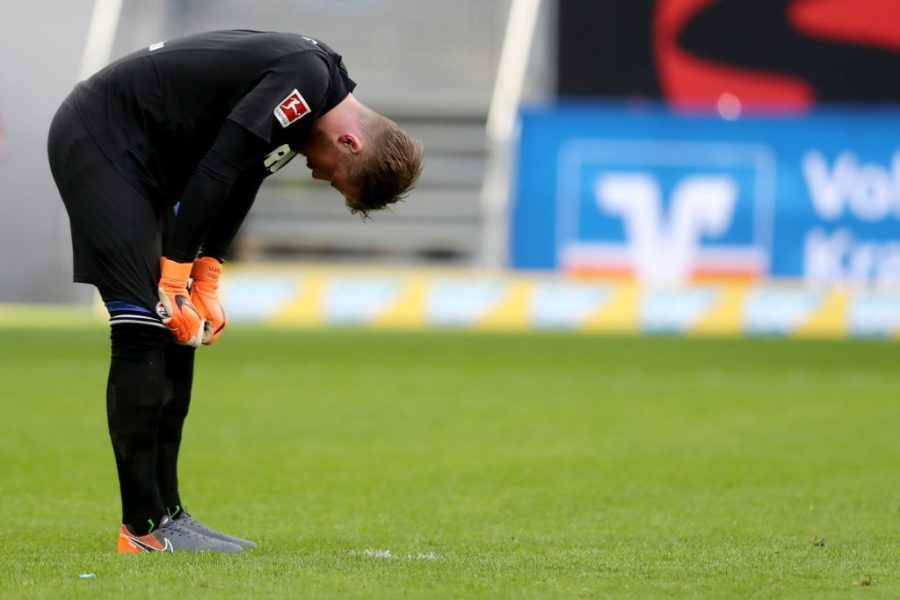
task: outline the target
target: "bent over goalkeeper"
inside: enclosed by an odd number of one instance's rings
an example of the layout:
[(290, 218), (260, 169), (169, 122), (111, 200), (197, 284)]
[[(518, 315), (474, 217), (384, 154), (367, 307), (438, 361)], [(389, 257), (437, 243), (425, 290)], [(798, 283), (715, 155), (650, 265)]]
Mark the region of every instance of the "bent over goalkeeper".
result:
[(190, 405), (195, 348), (216, 342), (228, 322), (217, 293), (223, 260), (264, 179), (301, 153), (316, 179), (326, 180), (343, 195), (350, 212), (366, 214), (399, 200), (414, 184), (421, 169), (421, 146), (390, 120), (364, 106), (352, 94), (355, 87), (339, 55), (322, 42), (301, 35), (240, 30), (205, 33), (155, 44), (118, 60), (75, 87), (53, 118), (48, 141), (49, 164), (70, 218), (74, 260), (74, 281), (95, 284), (110, 315), (111, 359), (107, 390), (108, 424), (118, 472), (122, 506), (118, 552), (189, 551), (237, 552), (256, 544), (206, 527), (185, 510), (178, 486), (177, 465), (183, 426)]

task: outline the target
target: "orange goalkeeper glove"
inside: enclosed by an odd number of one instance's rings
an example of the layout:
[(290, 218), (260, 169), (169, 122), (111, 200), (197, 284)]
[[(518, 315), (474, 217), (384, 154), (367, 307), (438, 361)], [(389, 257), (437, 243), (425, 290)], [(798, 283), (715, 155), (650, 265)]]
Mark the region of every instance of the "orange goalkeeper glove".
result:
[(202, 343), (208, 345), (214, 343), (220, 336), (227, 323), (227, 318), (218, 294), (222, 263), (211, 257), (202, 257), (194, 261), (191, 276), (193, 280), (191, 291), (191, 301), (205, 321)]
[(188, 281), (192, 267), (192, 263), (178, 263), (163, 257), (161, 261), (161, 276), (158, 289), (162, 321), (172, 331), (178, 344), (198, 347), (202, 340), (204, 328), (204, 321), (199, 312), (192, 304), (187, 288)]

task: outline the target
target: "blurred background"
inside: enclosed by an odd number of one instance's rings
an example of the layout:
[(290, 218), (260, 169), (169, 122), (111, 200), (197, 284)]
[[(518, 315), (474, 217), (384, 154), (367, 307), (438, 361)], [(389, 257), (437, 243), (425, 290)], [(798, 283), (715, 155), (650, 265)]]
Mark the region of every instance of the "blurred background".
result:
[(405, 202), (365, 223), (347, 213), (340, 198), (296, 164), (267, 181), (233, 251), (225, 298), (235, 320), (311, 326), (355, 324), (404, 328), (434, 327), (825, 336), (896, 336), (900, 329), (900, 116), (900, 15), (893, 0), (465, 0), (448, 3), (407, 0), (270, 0), (252, 3), (223, 0), (79, 0), (33, 3), (5, 0), (0, 25), (0, 195), (2, 199), (0, 304), (94, 304), (91, 288), (71, 284), (68, 222), (46, 164), (45, 138), (51, 117), (74, 83), (121, 55), (154, 42), (197, 31), (230, 28), (294, 31), (322, 39), (343, 55), (362, 101), (396, 120), (426, 145), (426, 168), (418, 187)]

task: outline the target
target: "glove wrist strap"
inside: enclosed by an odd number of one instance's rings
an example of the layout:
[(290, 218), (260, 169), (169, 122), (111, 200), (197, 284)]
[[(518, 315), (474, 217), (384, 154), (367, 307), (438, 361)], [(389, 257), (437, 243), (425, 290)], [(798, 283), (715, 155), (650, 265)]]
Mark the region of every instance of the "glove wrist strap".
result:
[(191, 275), (192, 263), (179, 263), (163, 257), (162, 256), (160, 265), (161, 267), (161, 278), (186, 283)]

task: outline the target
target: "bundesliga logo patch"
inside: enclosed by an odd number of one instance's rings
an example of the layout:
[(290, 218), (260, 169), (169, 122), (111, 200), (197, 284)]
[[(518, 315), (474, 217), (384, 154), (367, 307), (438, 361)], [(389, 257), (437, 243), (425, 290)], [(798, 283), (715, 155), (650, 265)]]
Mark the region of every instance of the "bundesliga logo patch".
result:
[(274, 111), (274, 115), (284, 129), (307, 114), (311, 109), (306, 101), (296, 88), (285, 99), (281, 101)]

